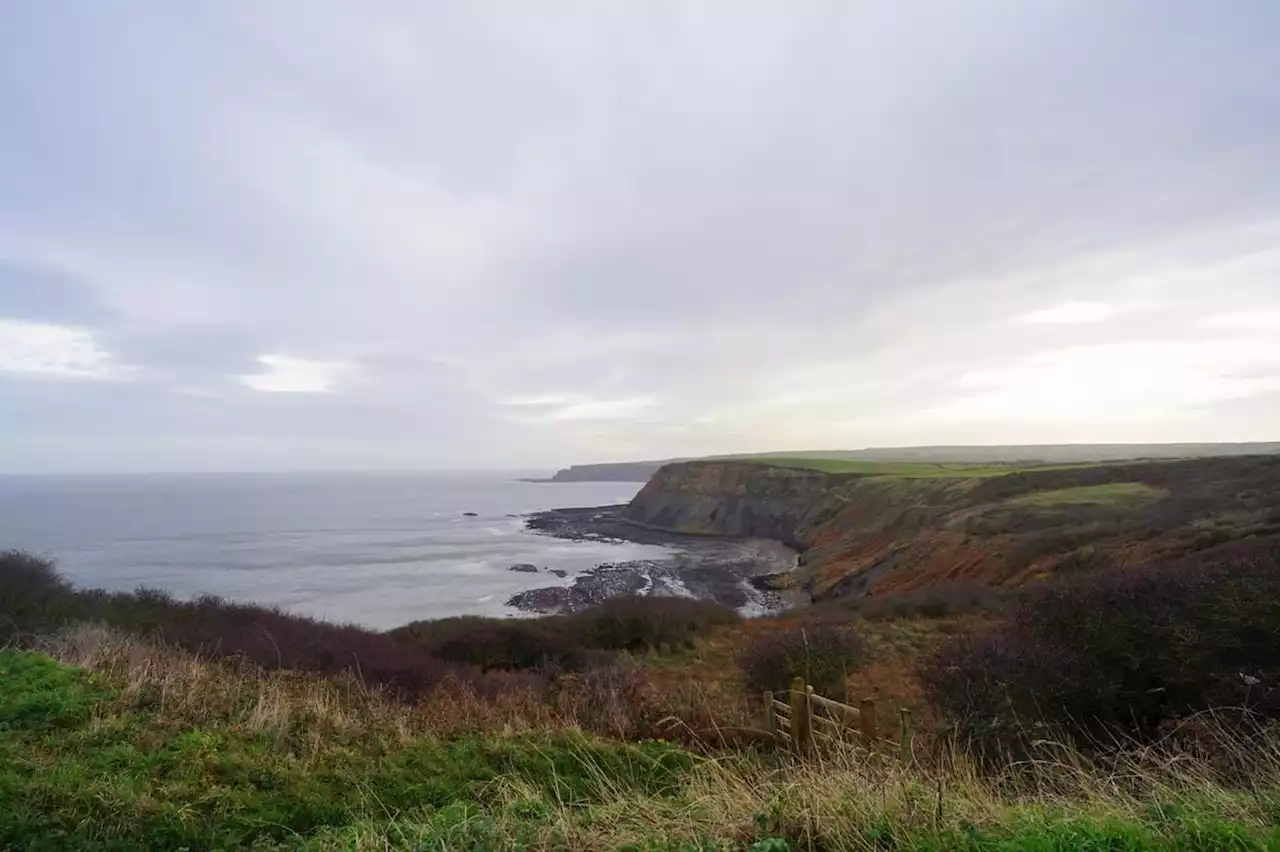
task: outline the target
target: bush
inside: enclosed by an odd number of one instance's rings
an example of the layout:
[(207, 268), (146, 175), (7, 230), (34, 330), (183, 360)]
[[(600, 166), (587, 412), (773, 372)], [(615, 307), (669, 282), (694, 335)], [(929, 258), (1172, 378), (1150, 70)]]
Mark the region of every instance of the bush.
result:
[(478, 617), (459, 617), (417, 623), (394, 631), (395, 635), (414, 639), (425, 652), (446, 661), (474, 665), (483, 671), (498, 670), (535, 670), (556, 672), (581, 668), (591, 656), (589, 650), (549, 623), (541, 620), (502, 620)]
[(625, 650), (634, 652), (667, 648), (691, 648), (697, 638), (716, 626), (734, 623), (740, 618), (734, 609), (717, 603), (686, 598), (660, 597), (622, 597), (609, 600), (566, 619), (565, 629), (587, 646), (607, 650)]
[(803, 677), (818, 694), (838, 700), (845, 700), (845, 682), (847, 675), (861, 668), (865, 661), (865, 644), (860, 635), (849, 626), (819, 625), (795, 625), (784, 630), (764, 634), (755, 639), (738, 657), (748, 689), (756, 693), (787, 690), (795, 677)]
[(1123, 737), (1149, 741), (1164, 733), (1174, 721), (1211, 708), (1237, 708), (1266, 719), (1280, 718), (1280, 545), (1238, 548), (1216, 559), (1136, 569), (1051, 586), (1025, 598), (1008, 623), (984, 635), (957, 640), (942, 649), (922, 674), (933, 699), (967, 736), (993, 744), (1019, 740), (1022, 724), (1044, 722), (1091, 741)]
[(70, 584), (58, 574), (52, 562), (18, 551), (0, 552), (0, 643), (6, 644), (19, 639), (24, 635), (44, 629), (48, 623), (64, 620), (72, 616), (73, 597)]
[(871, 620), (890, 620), (908, 618), (938, 619), (965, 614), (989, 614), (1007, 611), (1020, 594), (1019, 590), (1002, 588), (971, 582), (948, 582), (900, 593), (843, 598), (822, 602), (797, 613), (802, 617), (826, 620), (844, 617), (860, 617)]
[(289, 614), (276, 608), (230, 602), (211, 596), (180, 602), (164, 591), (143, 588), (129, 594), (76, 589), (59, 575), (52, 563), (18, 552), (0, 553), (0, 641), (25, 641), (77, 621), (95, 621), (134, 635), (147, 636), (207, 657), (237, 657), (268, 669), (286, 669), (327, 674), (350, 672), (366, 684), (386, 687), (404, 696), (417, 696), (431, 691), (446, 679), (463, 680), (482, 692), (502, 689), (503, 679), (490, 672), (513, 671), (551, 674), (606, 663), (610, 651), (686, 647), (712, 627), (738, 620), (734, 610), (712, 603), (676, 598), (619, 598), (572, 616), (522, 620), (459, 618), (417, 623), (386, 633)]
[(492, 685), (474, 669), (434, 658), (418, 644), (353, 625), (338, 625), (256, 605), (231, 603), (215, 597), (204, 597), (191, 601), (177, 601), (165, 592), (145, 588), (132, 593), (111, 593), (100, 590), (77, 590), (60, 576), (51, 563), (22, 553), (0, 554), (0, 620), (6, 641), (25, 641), (77, 621), (99, 622), (128, 633), (150, 637), (206, 657), (229, 657), (243, 659), (267, 669), (287, 669), (327, 674), (349, 672), (368, 685), (386, 687), (401, 695), (414, 696), (430, 692), (446, 679), (463, 680), (484, 692)]
[(695, 639), (717, 625), (735, 622), (739, 617), (733, 609), (715, 603), (679, 598), (626, 597), (613, 599), (573, 615), (519, 620), (504, 620), (480, 617), (463, 617), (417, 622), (390, 632), (395, 636), (411, 639), (432, 655), (448, 661), (474, 665), (485, 669), (570, 671), (605, 663), (606, 651), (638, 651), (691, 647)]

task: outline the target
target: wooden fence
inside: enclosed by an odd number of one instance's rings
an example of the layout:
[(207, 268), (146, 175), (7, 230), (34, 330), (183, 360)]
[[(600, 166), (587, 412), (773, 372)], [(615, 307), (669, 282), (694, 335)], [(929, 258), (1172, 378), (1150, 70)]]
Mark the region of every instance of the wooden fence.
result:
[(857, 707), (817, 695), (803, 678), (794, 678), (790, 690), (778, 693), (767, 691), (763, 694), (766, 729), (774, 740), (787, 746), (797, 755), (812, 755), (819, 746), (840, 743), (857, 744), (869, 751), (882, 744), (896, 745), (903, 762), (910, 762), (912, 753), (911, 711), (899, 709), (899, 728), (897, 742), (882, 737), (876, 705), (872, 699), (863, 699)]

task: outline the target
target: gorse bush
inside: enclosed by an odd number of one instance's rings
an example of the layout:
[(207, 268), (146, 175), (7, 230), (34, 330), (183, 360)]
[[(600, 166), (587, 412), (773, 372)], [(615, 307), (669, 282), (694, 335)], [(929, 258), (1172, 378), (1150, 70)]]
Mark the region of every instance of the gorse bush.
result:
[(364, 683), (389, 689), (404, 696), (424, 695), (447, 680), (462, 681), (483, 693), (507, 686), (509, 679), (489, 679), (471, 666), (454, 664), (425, 652), (421, 645), (353, 625), (339, 625), (283, 612), (276, 608), (229, 602), (211, 595), (181, 602), (164, 592), (145, 588), (129, 594), (77, 589), (60, 577), (51, 563), (17, 552), (0, 555), (0, 620), (6, 641), (22, 643), (41, 633), (51, 633), (73, 622), (99, 622), (135, 635), (145, 636), (208, 657), (240, 658), (267, 669), (288, 669), (322, 674), (353, 673)]
[(1270, 719), (1280, 718), (1280, 545), (1245, 547), (1209, 560), (1127, 570), (1053, 586), (1025, 598), (1006, 624), (986, 634), (957, 640), (940, 651), (922, 674), (933, 699), (967, 736), (991, 745), (1016, 742), (1025, 725), (1045, 722), (1090, 740), (1123, 737), (1149, 741), (1163, 734), (1174, 721), (1214, 707)]
[(71, 587), (57, 572), (52, 562), (18, 551), (0, 552), (0, 644), (7, 644), (43, 628), (53, 621), (64, 619), (74, 614), (68, 610)]
[(821, 625), (793, 625), (784, 630), (767, 633), (756, 638), (738, 657), (747, 687), (755, 693), (786, 690), (795, 677), (803, 677), (819, 694), (838, 700), (845, 700), (845, 682), (847, 675), (860, 669), (866, 662), (865, 642), (852, 626)]
[(659, 597), (625, 597), (609, 600), (566, 619), (565, 628), (586, 645), (598, 649), (637, 651), (686, 648), (692, 647), (696, 639), (715, 627), (736, 622), (740, 616), (731, 608), (717, 603), (685, 598)]
[(966, 614), (992, 614), (1007, 611), (1020, 594), (1019, 590), (996, 587), (974, 582), (950, 582), (934, 584), (925, 588), (885, 595), (867, 595), (821, 602), (805, 610), (796, 610), (796, 616), (825, 621), (854, 617), (876, 620), (888, 620), (914, 618), (927, 618), (934, 619)]
[(590, 651), (563, 630), (543, 620), (514, 620), (506, 621), (477, 617), (458, 617), (418, 623), (393, 631), (394, 635), (407, 637), (416, 641), (422, 652), (446, 661), (474, 665), (483, 671), (498, 670), (536, 670), (554, 672), (580, 669), (591, 657)]
[(612, 599), (576, 614), (523, 620), (501, 620), (478, 617), (464, 617), (418, 622), (391, 631), (391, 635), (412, 639), (432, 655), (449, 661), (467, 663), (487, 669), (570, 671), (601, 664), (611, 651), (643, 651), (687, 648), (714, 627), (735, 622), (740, 618), (733, 609), (714, 603), (671, 597), (623, 597)]
[[(419, 622), (386, 633), (289, 614), (276, 608), (230, 602), (210, 595), (183, 602), (162, 591), (143, 588), (129, 594), (76, 589), (59, 575), (52, 563), (23, 553), (0, 553), (0, 641), (21, 643), (75, 622), (96, 621), (130, 634), (149, 637), (203, 656), (240, 658), (267, 669), (283, 669), (329, 674), (349, 672), (366, 684), (383, 687), (408, 697), (424, 695), (447, 681), (462, 682), (483, 694), (511, 687), (545, 689), (552, 675), (608, 663), (613, 651), (685, 647), (714, 626), (738, 619), (734, 610), (714, 604), (675, 598), (622, 598), (571, 616), (521, 620), (506, 620), (469, 617)], [(525, 672), (524, 680), (496, 676), (502, 672)]]

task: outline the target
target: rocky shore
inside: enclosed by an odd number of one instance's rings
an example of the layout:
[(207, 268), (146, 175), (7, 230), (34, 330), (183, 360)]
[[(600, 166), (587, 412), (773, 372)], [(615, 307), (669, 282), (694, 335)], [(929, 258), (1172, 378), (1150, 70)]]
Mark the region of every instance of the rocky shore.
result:
[(526, 526), (532, 531), (568, 540), (593, 541), (624, 541), (670, 548), (670, 555), (664, 558), (603, 564), (574, 578), (572, 584), (542, 588), (516, 594), (507, 604), (527, 612), (550, 614), (574, 612), (611, 598), (626, 595), (659, 595), (682, 596), (716, 601), (749, 612), (768, 612), (784, 608), (787, 602), (776, 592), (768, 591), (754, 580), (793, 569), (797, 555), (778, 542), (760, 539), (707, 537), (676, 534), (633, 524), (622, 517), (624, 506), (560, 509), (537, 513), (526, 519)]

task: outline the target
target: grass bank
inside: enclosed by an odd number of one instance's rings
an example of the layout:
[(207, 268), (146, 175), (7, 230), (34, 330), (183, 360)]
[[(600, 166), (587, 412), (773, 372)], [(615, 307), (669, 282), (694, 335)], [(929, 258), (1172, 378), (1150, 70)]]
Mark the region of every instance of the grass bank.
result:
[(1016, 463), (994, 464), (941, 463), (929, 462), (884, 462), (847, 459), (772, 457), (753, 457), (743, 460), (780, 467), (817, 470), (827, 473), (926, 479), (937, 478), (952, 479), (993, 477), (1033, 470), (1059, 470), (1099, 466), (1095, 464), (1020, 464)]
[(1041, 491), (1013, 498), (1007, 502), (1016, 505), (1048, 507), (1081, 505), (1114, 506), (1124, 507), (1144, 504), (1167, 497), (1168, 491), (1139, 482), (1119, 482)]
[(35, 850), (119, 849), (488, 850), (510, 849), (755, 850), (1166, 850), (1264, 850), (1280, 848), (1280, 751), (1273, 740), (1255, 740), (1247, 755), (1250, 783), (1242, 787), (1224, 784), (1222, 766), (1187, 755), (1142, 751), (1103, 766), (1048, 745), (1042, 758), (984, 774), (950, 751), (906, 763), (848, 748), (802, 764), (774, 754), (745, 751), (707, 758), (666, 742), (616, 743), (575, 730), (571, 709), (548, 716), (518, 702), (496, 709), (492, 699), (453, 694), (403, 702), (351, 680), (308, 676), (207, 659), (95, 628), (79, 627), (41, 641), (41, 652), (0, 650), (0, 848)]

